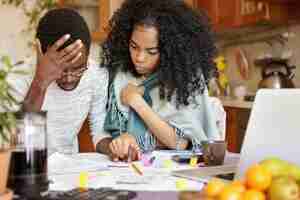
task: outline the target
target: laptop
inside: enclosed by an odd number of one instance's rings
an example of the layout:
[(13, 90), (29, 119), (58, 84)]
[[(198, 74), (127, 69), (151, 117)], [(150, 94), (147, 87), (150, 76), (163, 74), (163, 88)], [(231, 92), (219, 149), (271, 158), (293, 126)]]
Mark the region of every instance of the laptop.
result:
[[(236, 167), (231, 166), (231, 168), (224, 166), (227, 174), (231, 170), (235, 172), (234, 179), (239, 179), (244, 176), (245, 172), (249, 166), (262, 160), (268, 157), (277, 157), (300, 165), (300, 114), (300, 89), (262, 89), (257, 92), (252, 108), (244, 140), (242, 147), (239, 161)], [(182, 170), (174, 171), (173, 175), (190, 179), (202, 181), (208, 180), (213, 176), (222, 174), (222, 166), (219, 166), (215, 172), (215, 174), (211, 173), (204, 179), (206, 173), (206, 169), (198, 168), (199, 169)]]
[(258, 91), (250, 116), (241, 152), (240, 162), (239, 162), (235, 178), (239, 178), (243, 176), (246, 170), (249, 166), (262, 160), (268, 157), (277, 157), (300, 165), (300, 118), (300, 89), (264, 89)]

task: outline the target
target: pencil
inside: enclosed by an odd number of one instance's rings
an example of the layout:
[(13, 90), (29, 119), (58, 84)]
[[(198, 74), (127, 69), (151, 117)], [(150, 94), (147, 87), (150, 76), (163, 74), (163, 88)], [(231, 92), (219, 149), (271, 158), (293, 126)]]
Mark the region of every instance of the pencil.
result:
[(140, 175), (143, 175), (143, 173), (141, 169), (134, 163), (131, 163), (131, 165), (135, 172)]

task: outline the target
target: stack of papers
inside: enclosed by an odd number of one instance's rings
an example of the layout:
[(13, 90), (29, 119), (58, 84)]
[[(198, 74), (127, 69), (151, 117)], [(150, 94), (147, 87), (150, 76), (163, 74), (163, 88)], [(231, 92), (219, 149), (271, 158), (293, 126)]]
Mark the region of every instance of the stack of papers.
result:
[[(189, 154), (192, 152), (184, 151), (155, 151), (146, 156), (155, 157), (153, 164), (149, 166), (144, 166), (142, 161), (133, 162), (138, 165), (143, 173), (142, 175), (138, 174), (132, 167), (131, 163), (119, 162), (113, 162), (105, 155), (97, 153), (83, 153), (72, 155), (68, 155), (57, 153), (51, 155), (48, 160), (48, 167), (49, 177), (52, 182), (50, 185), (50, 190), (62, 190), (67, 191), (80, 186), (80, 174), (86, 174), (87, 187), (91, 188), (110, 187), (116, 189), (143, 191), (176, 191), (181, 190), (198, 191), (202, 189), (205, 181), (198, 181), (180, 178), (172, 175), (172, 172), (178, 170), (195, 169), (202, 169), (197, 167), (192, 167), (187, 164), (180, 164), (172, 161), (171, 159), (173, 155), (184, 154)], [(224, 165), (235, 165), (239, 159), (239, 154), (235, 154), (227, 153)], [(184, 185), (186, 188), (178, 188), (178, 185)], [(182, 182), (185, 184), (177, 184)]]

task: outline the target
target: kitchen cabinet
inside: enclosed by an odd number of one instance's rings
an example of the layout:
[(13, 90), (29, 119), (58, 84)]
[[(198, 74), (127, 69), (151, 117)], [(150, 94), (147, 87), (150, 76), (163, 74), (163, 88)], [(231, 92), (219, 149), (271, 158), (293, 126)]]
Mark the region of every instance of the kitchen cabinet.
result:
[(236, 13), (237, 7), (236, 0), (229, 0), (225, 1), (221, 0), (198, 0), (197, 3), (196, 7), (199, 9), (203, 9), (208, 14), (215, 29), (219, 30), (224, 28), (233, 27), (237, 26), (236, 21)]
[(291, 21), (299, 20), (300, 19), (300, 15), (298, 11), (300, 7), (300, 1), (298, 0), (253, 0), (256, 1), (260, 1), (269, 3), (270, 7), (270, 10), (271, 18), (279, 18), (283, 19), (284, 18)]
[(210, 17), (213, 25), (216, 30), (221, 30), (252, 24), (264, 19), (267, 17), (267, 6), (266, 8), (267, 3), (257, 2), (250, 0), (229, 0), (225, 1), (221, 0), (197, 0), (194, 7), (205, 10)]
[(259, 0), (262, 1), (270, 3), (279, 4), (277, 3), (284, 4), (288, 4), (293, 3), (299, 1), (297, 0)]
[(267, 6), (266, 8), (267, 3), (257, 2), (250, 0), (229, 0), (225, 1), (221, 0), (196, 0), (191, 3), (193, 3), (193, 7), (198, 9), (203, 10), (207, 13), (211, 20), (213, 25), (216, 30), (224, 30), (224, 29), (237, 27), (254, 23), (267, 17)]
[(269, 4), (264, 2), (258, 1), (258, 2), (251, 0), (237, 0), (236, 2), (237, 6), (236, 15), (236, 24), (239, 26), (254, 24), (261, 21), (266, 20), (270, 20), (270, 10)]
[(224, 106), (224, 108), (226, 112), (226, 134), (227, 148), (230, 152), (239, 153), (240, 153), (243, 142), (247, 127), (250, 115), (251, 108), (245, 108), (233, 106)]
[(274, 23), (282, 23), (287, 21), (288, 17), (288, 7), (281, 5), (276, 4), (272, 4), (266, 1), (252, 0), (196, 0), (186, 0), (186, 2), (194, 8), (198, 9), (203, 10), (207, 13), (210, 18), (212, 23), (215, 30), (220, 31), (225, 29), (239, 27), (254, 24), (263, 21), (268, 21)]
[(62, 7), (70, 7), (76, 9), (86, 20), (88, 24), (92, 34), (92, 39), (95, 41), (103, 41), (107, 34), (107, 26), (110, 18), (115, 10), (120, 6), (123, 1), (123, 0), (84, 0), (59, 0), (59, 5)]

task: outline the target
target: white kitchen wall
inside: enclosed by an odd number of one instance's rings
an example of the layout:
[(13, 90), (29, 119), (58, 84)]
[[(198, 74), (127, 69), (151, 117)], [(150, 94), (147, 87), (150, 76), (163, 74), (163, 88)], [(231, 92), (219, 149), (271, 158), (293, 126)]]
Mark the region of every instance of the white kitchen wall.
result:
[[(35, 55), (35, 50), (28, 46), (30, 41), (31, 43), (34, 39), (34, 34), (32, 33), (24, 32), (27, 25), (27, 19), (24, 15), (23, 11), (12, 6), (8, 6), (0, 5), (0, 23), (1, 27), (0, 36), (0, 55), (10, 55), (15, 62), (23, 59), (28, 56), (32, 56)], [(99, 54), (98, 51), (98, 44), (94, 43), (92, 45), (91, 56), (97, 60)]]
[(32, 51), (29, 47), (28, 43), (33, 37), (33, 33), (27, 33), (23, 31), (26, 27), (27, 21), (26, 23), (26, 18), (23, 13), (21, 9), (16, 9), (15, 7), (9, 6), (0, 5), (0, 23), (1, 27), (0, 36), (0, 55), (8, 54), (15, 60), (19, 60), (26, 56), (30, 55)]

